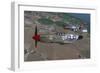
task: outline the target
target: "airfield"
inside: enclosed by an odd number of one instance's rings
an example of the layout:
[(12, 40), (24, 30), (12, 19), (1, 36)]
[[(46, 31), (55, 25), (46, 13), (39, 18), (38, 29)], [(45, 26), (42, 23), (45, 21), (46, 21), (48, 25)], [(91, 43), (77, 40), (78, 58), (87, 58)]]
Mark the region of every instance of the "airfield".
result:
[[(39, 18), (37, 15), (37, 17), (33, 15), (33, 17), (30, 15), (25, 15), (29, 17), (24, 18), (24, 22), (25, 20), (24, 25), (25, 23), (24, 28), (24, 50), (25, 54), (24, 52), (24, 61), (26, 62), (33, 61), (37, 61), (52, 60), (63, 60), (78, 59), (85, 59), (90, 58), (90, 37), (88, 33), (82, 33), (82, 34), (84, 38), (81, 40), (79, 40), (73, 43), (69, 44), (64, 44), (62, 45), (58, 43), (44, 43), (38, 42), (38, 45), (36, 49), (34, 45), (35, 43), (33, 42), (36, 42), (32, 39), (32, 35), (33, 37), (35, 30), (34, 32), (35, 26), (37, 24), (33, 23), (33, 21), (34, 19), (34, 21)], [(58, 31), (62, 32), (65, 30), (58, 28)], [(70, 33), (68, 32), (73, 32), (68, 30), (67, 32)], [(38, 24), (38, 28), (40, 25), (42, 24)], [(60, 20), (59, 17), (58, 20)], [(33, 20), (32, 19), (30, 18), (33, 18)], [(25, 52), (26, 51), (27, 49), (27, 52)]]

